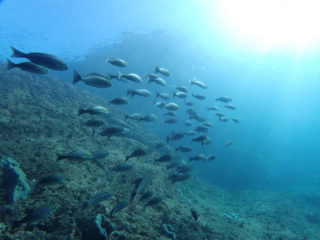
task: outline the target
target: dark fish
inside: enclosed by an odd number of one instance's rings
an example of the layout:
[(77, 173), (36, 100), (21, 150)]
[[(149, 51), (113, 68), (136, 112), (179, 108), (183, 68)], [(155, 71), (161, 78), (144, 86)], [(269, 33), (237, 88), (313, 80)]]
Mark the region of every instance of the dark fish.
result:
[(174, 124), (178, 122), (179, 121), (175, 118), (170, 118), (168, 119), (167, 119), (163, 122), (169, 124)]
[(236, 108), (235, 106), (228, 104), (230, 105), (226, 105), (223, 107), (233, 110), (237, 109)]
[(41, 220), (48, 217), (49, 216), (53, 213), (53, 211), (50, 206), (43, 206), (41, 207), (40, 207), (30, 211), (23, 219), (18, 221), (13, 224), (13, 227), (17, 227), (24, 223), (31, 222), (33, 222)]
[(167, 139), (167, 143), (168, 145), (169, 141), (178, 140), (183, 138), (185, 134), (183, 133), (185, 132), (172, 132), (171, 135), (171, 137), (167, 136), (166, 141)]
[(172, 111), (164, 113), (164, 116), (167, 116), (176, 117), (176, 113), (174, 112), (170, 112)]
[(106, 58), (106, 63), (109, 63), (115, 66), (122, 67), (127, 67), (128, 65), (126, 61), (125, 63), (125, 61), (121, 59), (113, 58), (110, 59)]
[(214, 155), (209, 155), (206, 159), (205, 161), (211, 161), (216, 159), (216, 156)]
[(16, 57), (25, 58), (29, 59), (31, 62), (54, 70), (67, 70), (68, 68), (66, 64), (58, 58), (55, 56), (50, 54), (44, 53), (35, 52), (31, 53), (24, 53), (18, 50), (11, 46), (11, 48), (13, 52), (12, 57)]
[(112, 85), (111, 81), (107, 78), (97, 75), (82, 76), (75, 70), (74, 69), (73, 80), (73, 84), (78, 83), (76, 82), (82, 81), (87, 85), (92, 86), (98, 88), (109, 88), (107, 87), (113, 86)]
[(202, 132), (203, 133), (207, 133), (208, 132), (208, 128), (205, 126), (201, 125), (197, 127), (193, 130), (199, 133)]
[(189, 177), (190, 179), (190, 174), (188, 173), (177, 173), (170, 176), (171, 183), (172, 181), (173, 185), (175, 182), (187, 180)]
[(167, 162), (171, 160), (172, 156), (168, 154), (164, 155), (159, 158), (155, 159), (154, 163), (155, 162)]
[(143, 201), (146, 200), (152, 196), (154, 194), (150, 191), (146, 191), (148, 192), (143, 193), (139, 199), (139, 201)]
[(128, 99), (124, 97), (119, 97), (121, 98), (115, 98), (108, 103), (110, 104), (121, 105), (128, 104)]
[(88, 207), (90, 205), (94, 205), (106, 200), (110, 198), (111, 196), (112, 195), (108, 192), (104, 191), (98, 193), (89, 200), (90, 201), (85, 202), (84, 207)]
[(124, 131), (124, 129), (119, 127), (107, 127), (103, 129), (99, 132), (95, 132), (95, 134), (93, 135), (97, 136), (97, 135), (110, 137), (119, 135), (123, 133)]
[(133, 201), (135, 196), (140, 193), (144, 191), (146, 187), (150, 184), (152, 180), (151, 178), (147, 176), (147, 177), (142, 178), (138, 183), (135, 189), (132, 193), (130, 199), (130, 204)]
[(101, 120), (97, 120), (93, 119), (92, 120), (88, 120), (82, 124), (85, 125), (88, 127), (92, 127), (94, 128), (103, 126), (105, 123), (105, 122)]
[(156, 66), (154, 72), (155, 74), (159, 73), (167, 77), (171, 76), (170, 75), (170, 72), (166, 69), (162, 67)]
[(158, 120), (158, 118), (155, 114), (151, 113), (152, 114), (149, 114), (140, 119), (139, 121), (152, 122), (153, 122), (157, 120)]
[(188, 106), (193, 106), (193, 103), (189, 101), (190, 102), (186, 102), (184, 103)]
[(199, 100), (204, 100), (206, 97), (200, 94), (192, 94), (193, 97)]
[(232, 119), (233, 122), (238, 124), (239, 122), (239, 120), (235, 118)]
[(128, 161), (130, 158), (137, 157), (145, 156), (147, 153), (144, 149), (139, 148), (139, 149), (134, 150), (131, 154), (126, 157), (125, 161)]
[(222, 97), (216, 98), (216, 101), (220, 101), (224, 103), (228, 103), (232, 101), (232, 98), (228, 96), (226, 96)]
[(146, 203), (145, 206), (145, 207), (150, 206), (156, 205), (162, 202), (162, 198), (160, 197), (157, 197), (153, 198)]
[(197, 212), (193, 209), (190, 209), (192, 217), (197, 221), (198, 220), (198, 216), (199, 216)]
[(202, 135), (198, 137), (192, 139), (191, 142), (201, 142), (202, 143), (208, 139), (209, 139), (208, 136), (204, 135)]
[(58, 184), (64, 181), (64, 177), (62, 175), (58, 174), (52, 174), (54, 175), (49, 175), (40, 179), (38, 183), (38, 185), (43, 185), (41, 186), (47, 185), (51, 185)]
[(174, 150), (176, 151), (187, 152), (191, 152), (192, 150), (193, 149), (189, 146), (181, 146), (179, 147), (178, 147)]
[(121, 172), (124, 171), (129, 171), (133, 169), (133, 166), (128, 164), (118, 164), (120, 165), (116, 165), (116, 166), (108, 169), (111, 171)]
[(18, 63), (18, 64), (11, 62), (8, 58), (7, 61), (7, 70), (13, 69), (14, 68), (18, 68), (24, 71), (33, 73), (38, 74), (44, 74), (48, 73), (48, 69), (42, 66), (35, 64), (31, 62), (26, 62)]
[(200, 160), (205, 161), (206, 160), (206, 156), (203, 154), (198, 154), (193, 157), (190, 157), (189, 159), (190, 163), (192, 161), (202, 161)]
[(96, 160), (104, 158), (108, 156), (109, 154), (109, 152), (105, 150), (97, 150), (93, 152), (92, 151), (93, 157), (90, 159), (95, 160)]
[(113, 218), (116, 213), (120, 211), (128, 205), (128, 203), (126, 202), (121, 202), (117, 204), (113, 207), (113, 208), (110, 213), (110, 218)]
[(207, 111), (214, 110), (214, 111), (218, 111), (219, 108), (216, 106), (211, 106), (207, 108)]

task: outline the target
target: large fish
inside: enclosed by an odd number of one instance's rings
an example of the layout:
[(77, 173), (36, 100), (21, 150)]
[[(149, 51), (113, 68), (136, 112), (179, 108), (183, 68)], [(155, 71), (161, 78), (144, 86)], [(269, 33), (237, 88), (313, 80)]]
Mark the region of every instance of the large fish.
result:
[(107, 88), (111, 86), (112, 86), (112, 84), (108, 78), (100, 76), (101, 75), (89, 75), (81, 77), (79, 73), (75, 70), (74, 69), (73, 80), (73, 84), (78, 83), (76, 82), (82, 81), (87, 85), (99, 88)]
[(18, 68), (24, 71), (33, 73), (38, 74), (44, 74), (48, 73), (48, 69), (44, 67), (34, 63), (30, 62), (26, 62), (18, 63), (18, 64), (11, 62), (8, 58), (7, 61), (7, 70), (13, 69), (14, 68)]
[(67, 70), (68, 68), (66, 64), (61, 60), (57, 57), (53, 55), (45, 53), (36, 52), (28, 53), (24, 53), (11, 46), (11, 48), (13, 52), (12, 57), (16, 57), (25, 58), (29, 59), (31, 62), (54, 70)]

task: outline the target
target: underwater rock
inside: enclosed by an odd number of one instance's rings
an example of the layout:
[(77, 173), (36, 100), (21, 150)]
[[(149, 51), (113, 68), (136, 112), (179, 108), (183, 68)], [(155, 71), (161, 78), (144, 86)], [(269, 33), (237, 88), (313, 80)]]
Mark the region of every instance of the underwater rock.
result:
[(20, 199), (26, 199), (30, 193), (31, 189), (27, 181), (25, 173), (21, 170), (20, 165), (16, 161), (11, 158), (5, 158), (1, 156), (0, 157), (0, 167), (3, 171), (3, 178), (7, 194), (7, 201), (10, 203), (14, 203), (18, 201)]
[[(83, 239), (90, 240), (104, 240), (108, 239), (108, 235), (112, 233), (114, 229), (114, 225), (107, 219), (105, 215), (101, 214), (97, 214), (95, 218), (93, 223), (91, 222), (90, 224), (84, 222), (82, 223), (83, 231)], [(90, 226), (87, 230), (86, 227), (87, 224)]]
[(174, 231), (174, 227), (173, 229), (172, 225), (168, 224), (163, 224), (162, 227), (162, 233), (169, 238), (173, 239), (174, 240), (176, 239), (176, 234), (172, 231)]

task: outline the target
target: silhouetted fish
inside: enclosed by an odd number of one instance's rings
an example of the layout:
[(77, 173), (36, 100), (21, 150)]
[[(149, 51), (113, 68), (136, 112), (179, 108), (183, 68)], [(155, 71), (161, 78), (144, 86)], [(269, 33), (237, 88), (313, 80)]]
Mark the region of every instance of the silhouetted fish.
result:
[(52, 174), (54, 175), (49, 175), (40, 179), (38, 183), (38, 185), (43, 185), (41, 186), (47, 185), (51, 185), (60, 183), (64, 181), (64, 177), (62, 175), (58, 174)]
[(33, 222), (41, 220), (49, 216), (53, 213), (53, 210), (49, 207), (51, 206), (43, 206), (38, 208), (37, 208), (30, 211), (22, 220), (16, 221), (13, 225), (14, 228), (19, 226), (24, 223), (31, 222)]
[(120, 211), (128, 205), (128, 203), (126, 202), (121, 202), (117, 204), (113, 207), (113, 208), (110, 213), (110, 218), (113, 218), (116, 213)]
[(44, 74), (48, 73), (48, 69), (42, 66), (35, 64), (31, 62), (26, 62), (18, 63), (18, 64), (11, 62), (8, 58), (7, 61), (7, 70), (13, 69), (14, 68), (18, 68), (24, 71), (33, 73), (38, 74)]
[(135, 150), (131, 153), (131, 154), (126, 157), (125, 161), (128, 161), (130, 158), (137, 157), (145, 156), (147, 153), (144, 149), (139, 148)]

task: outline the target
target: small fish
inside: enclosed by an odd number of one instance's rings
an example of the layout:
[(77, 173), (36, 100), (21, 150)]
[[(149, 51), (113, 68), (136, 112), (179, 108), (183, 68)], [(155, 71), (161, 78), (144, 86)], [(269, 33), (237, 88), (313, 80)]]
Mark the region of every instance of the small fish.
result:
[(221, 122), (228, 122), (228, 118), (223, 116), (224, 117), (220, 117), (219, 120)]
[(239, 119), (233, 118), (232, 120), (233, 122), (238, 124), (240, 122)]
[(220, 112), (218, 112), (217, 111), (216, 116), (220, 118), (224, 116), (224, 114)]
[(187, 96), (185, 92), (174, 92), (173, 95), (173, 97), (182, 98), (180, 99), (185, 99)]
[(192, 150), (193, 149), (189, 146), (184, 146), (186, 145), (178, 147), (174, 150), (176, 151), (187, 152), (191, 152)]
[(114, 166), (116, 167), (109, 168), (110, 171), (114, 171), (118, 172), (129, 171), (133, 169), (133, 166), (128, 164), (120, 164), (118, 165)]
[(141, 120), (143, 117), (143, 115), (139, 113), (134, 113), (130, 115), (125, 115), (125, 119), (123, 120), (127, 121), (127, 119), (136, 120), (137, 121), (141, 121)]
[(148, 74), (144, 77), (149, 80), (151, 79), (155, 79), (159, 77), (155, 74), (149, 73), (151, 74)]
[(159, 119), (158, 118), (155, 114), (150, 113), (152, 114), (149, 114), (140, 119), (139, 121), (154, 122)]
[(190, 179), (190, 174), (188, 173), (178, 173), (171, 175), (169, 178), (171, 181), (173, 185), (175, 182), (184, 181), (188, 179), (189, 177)]
[(212, 111), (217, 111), (220, 109), (216, 106), (211, 106), (207, 108), (207, 111), (214, 110)]
[(91, 152), (84, 150), (77, 150), (64, 155), (65, 154), (57, 154), (57, 158), (56, 161), (59, 161), (63, 159), (76, 160), (86, 160), (91, 159), (93, 158), (93, 154)]
[(158, 162), (167, 162), (171, 160), (172, 158), (172, 156), (168, 154), (167, 154), (165, 155), (164, 155), (159, 158), (155, 159), (154, 163), (155, 161), (155, 163)]
[(132, 97), (136, 95), (144, 97), (150, 97), (152, 94), (149, 90), (145, 89), (128, 89), (127, 91), (127, 95), (130, 95)]
[(37, 184), (38, 185), (44, 186), (58, 184), (63, 182), (64, 181), (64, 177), (62, 175), (58, 174), (52, 174), (54, 175), (49, 175), (42, 178), (41, 178)]
[(211, 155), (207, 156), (207, 157), (205, 161), (211, 161), (216, 159), (216, 156), (214, 155)]
[(179, 87), (174, 88), (182, 92), (187, 93), (188, 91), (188, 89), (184, 86), (177, 86)]
[(110, 213), (110, 218), (113, 218), (116, 213), (120, 211), (128, 205), (128, 203), (126, 202), (120, 202), (114, 206)]
[(19, 227), (21, 224), (31, 222), (35, 222), (43, 219), (48, 217), (49, 216), (53, 214), (53, 211), (50, 206), (43, 206), (32, 210), (21, 220), (14, 222), (13, 227)]
[(207, 98), (203, 95), (199, 94), (192, 94), (193, 97), (199, 100), (203, 100)]
[(166, 86), (167, 84), (165, 80), (163, 78), (157, 77), (158, 78), (153, 78), (155, 79), (151, 78), (149, 79), (148, 83), (152, 83), (153, 82), (157, 84), (162, 86)]
[(178, 122), (178, 119), (174, 118), (168, 118), (170, 119), (166, 119), (165, 118), (164, 123), (169, 124), (174, 124)]
[(162, 202), (162, 198), (160, 197), (157, 197), (153, 198), (146, 203), (145, 206), (145, 207), (150, 206), (156, 205)]
[(194, 220), (195, 219), (197, 221), (199, 216), (197, 212), (193, 209), (191, 209), (190, 208), (191, 214)]
[(48, 69), (44, 67), (31, 62), (26, 62), (18, 63), (18, 64), (11, 62), (8, 58), (7, 60), (7, 70), (13, 69), (14, 68), (18, 68), (24, 71), (33, 73), (38, 74), (46, 74), (48, 73)]
[(166, 109), (170, 111), (175, 111), (179, 110), (179, 105), (175, 103), (171, 102), (172, 103), (167, 103), (165, 106)]
[(90, 119), (92, 120), (88, 120), (82, 124), (88, 127), (92, 127), (95, 128), (103, 126), (105, 123), (104, 121), (100, 120)]
[(209, 139), (209, 137), (205, 135), (202, 135), (198, 137), (192, 139), (191, 142), (198, 142), (202, 143), (208, 139)]
[(196, 135), (196, 132), (194, 130), (190, 130), (190, 131), (183, 133), (188, 136), (192, 136)]
[(226, 96), (222, 97), (216, 98), (216, 101), (220, 101), (224, 103), (228, 103), (232, 101), (232, 98), (228, 96)]
[(166, 93), (158, 93), (157, 91), (156, 95), (157, 99), (159, 97), (165, 100), (171, 99), (170, 98), (170, 96)]
[(186, 102), (184, 103), (188, 106), (193, 106), (193, 102), (188, 101), (190, 102)]
[(109, 154), (110, 153), (106, 150), (97, 150), (93, 152), (92, 151), (93, 157), (90, 159), (95, 160), (102, 159), (108, 156)]
[(96, 195), (92, 197), (89, 201), (85, 202), (84, 207), (88, 207), (88, 206), (97, 204), (110, 198), (111, 196), (111, 194), (109, 192), (103, 191), (96, 194)]
[(206, 160), (206, 156), (203, 154), (198, 154), (193, 157), (190, 157), (189, 159), (190, 163), (192, 161), (205, 161)]
[(126, 62), (122, 59), (112, 58), (110, 59), (106, 58), (105, 62), (108, 63), (109, 63), (115, 66), (122, 67), (126, 67), (128, 66), (127, 62)]
[(225, 105), (224, 107), (232, 110), (236, 110), (236, 107), (230, 104), (229, 105)]
[(154, 72), (155, 74), (159, 73), (167, 77), (171, 76), (170, 75), (170, 72), (166, 69), (165, 68), (156, 66)]
[(154, 100), (153, 105), (153, 106), (158, 107), (162, 109), (165, 105), (165, 102), (159, 101), (155, 102)]
[(178, 140), (183, 138), (184, 136), (184, 132), (174, 132), (174, 130), (171, 134), (171, 137), (167, 136), (166, 141), (167, 139), (167, 143), (168, 145), (169, 141)]
[(126, 157), (125, 161), (128, 161), (130, 158), (137, 157), (145, 156), (147, 153), (144, 149), (139, 148), (135, 150), (129, 155), (127, 156)]
[(148, 199), (154, 194), (150, 191), (146, 191), (148, 192), (143, 193), (139, 199), (139, 201), (143, 201)]
[(202, 133), (208, 133), (208, 129), (209, 131), (208, 127), (201, 125), (197, 127), (193, 130), (199, 133), (201, 132)]
[(207, 123), (204, 123), (200, 126), (211, 127), (213, 126), (213, 123), (209, 122), (205, 122)]
[(94, 107), (90, 107), (86, 109), (80, 108), (78, 111), (78, 116), (83, 114), (86, 113), (90, 114), (91, 115), (104, 115), (109, 113), (109, 110), (106, 108), (102, 106), (92, 106)]
[(121, 105), (128, 104), (128, 99), (125, 97), (117, 97), (119, 98), (115, 98), (108, 103), (110, 104)]
[(143, 81), (141, 77), (137, 74), (133, 73), (125, 74), (120, 73), (122, 72), (118, 72), (118, 80), (122, 79), (120, 78), (125, 78), (127, 80), (137, 83), (142, 83)]
[(95, 137), (99, 135), (102, 136), (106, 136), (110, 138), (110, 137), (114, 136), (118, 136), (125, 132), (126, 131), (128, 130), (120, 127), (110, 126), (112, 127), (107, 127), (103, 129), (99, 132), (95, 132), (94, 135)]
[(187, 121), (183, 124), (188, 127), (191, 126), (192, 126), (192, 122), (191, 121)]
[(169, 112), (164, 113), (164, 116), (167, 116), (176, 117), (176, 113), (174, 112), (169, 111)]
[(228, 147), (232, 145), (232, 141), (226, 141), (225, 144), (226, 147)]
[(208, 139), (206, 139), (201, 143), (202, 147), (204, 145), (208, 145), (212, 143), (212, 141), (209, 137)]
[(66, 64), (61, 60), (57, 57), (53, 55), (45, 53), (34, 52), (32, 53), (24, 53), (11, 46), (11, 48), (13, 52), (12, 57), (16, 57), (25, 58), (29, 59), (32, 63), (43, 66), (50, 69), (57, 70), (67, 70), (68, 68)]
[(87, 85), (92, 86), (98, 88), (107, 88), (111, 86), (112, 86), (112, 84), (109, 79), (106, 78), (98, 75), (92, 75), (80, 77), (82, 76), (75, 70), (74, 69), (73, 80), (73, 84), (78, 83), (76, 82), (82, 81)]
[(147, 186), (151, 183), (152, 179), (148, 176), (146, 177), (145, 177), (138, 181), (136, 182), (138, 183), (135, 189), (132, 193), (130, 197), (130, 204), (133, 201), (136, 195), (144, 191)]
[(207, 89), (207, 86), (201, 81), (195, 80), (191, 80), (190, 84), (191, 82), (191, 85), (195, 85), (201, 87), (199, 88)]

